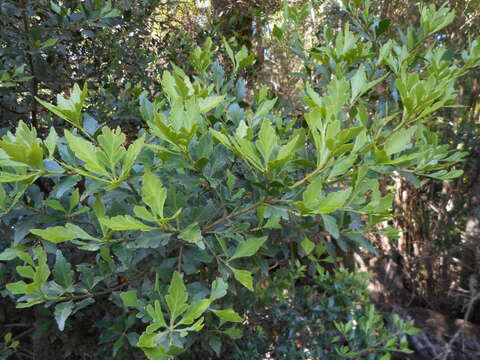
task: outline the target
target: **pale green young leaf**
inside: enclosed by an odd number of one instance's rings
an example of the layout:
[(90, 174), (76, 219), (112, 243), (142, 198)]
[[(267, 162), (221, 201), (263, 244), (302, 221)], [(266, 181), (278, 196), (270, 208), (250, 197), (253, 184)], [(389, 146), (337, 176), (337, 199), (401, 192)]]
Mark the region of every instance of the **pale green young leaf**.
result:
[(73, 135), (67, 130), (65, 130), (65, 136), (69, 144), (70, 148), (73, 152), (77, 158), (85, 162), (85, 168), (88, 170), (101, 175), (109, 176), (109, 174), (101, 163), (98, 159), (97, 154), (97, 150), (92, 143), (82, 138)]
[(50, 158), (54, 155), (57, 144), (59, 137), (57, 133), (56, 132), (54, 127), (51, 127), (49, 133), (49, 134), (45, 140), (44, 143), (47, 148), (49, 155)]
[(71, 111), (67, 110), (63, 110), (60, 108), (54, 105), (42, 100), (37, 97), (34, 98), (44, 107), (59, 117), (68, 122), (69, 122), (75, 126), (79, 127), (81, 126), (77, 121), (77, 117)]
[(230, 308), (231, 309), (217, 310), (210, 310), (221, 319), (221, 324), (228, 322), (242, 322), (243, 318), (237, 313), (232, 309)]
[(147, 225), (131, 216), (127, 215), (120, 215), (110, 218), (105, 218), (107, 217), (100, 218), (100, 223), (104, 224), (107, 227), (113, 230), (118, 231), (138, 230), (145, 231), (156, 230), (158, 228)]
[(319, 177), (317, 177), (307, 186), (303, 194), (303, 202), (306, 207), (310, 209), (313, 209), (316, 205), (320, 196), (321, 196), (322, 192), (323, 184), (323, 180)]
[(64, 226), (56, 226), (50, 227), (46, 229), (33, 229), (29, 231), (33, 234), (39, 236), (45, 240), (55, 243), (60, 243), (77, 239), (99, 241), (99, 240), (91, 236), (82, 229), (76, 225), (72, 224), (67, 224)]
[(403, 129), (395, 133), (389, 137), (386, 141), (384, 145), (384, 150), (388, 156), (406, 150), (408, 144), (410, 144), (412, 136), (413, 136), (416, 130), (416, 125), (407, 129)]
[(8, 155), (9, 159), (17, 163), (28, 165), (31, 167), (43, 168), (43, 148), (34, 140), (25, 145), (25, 143), (19, 144), (15, 143), (6, 141), (0, 141), (0, 149), (4, 151)]
[(179, 325), (190, 325), (196, 320), (207, 310), (211, 303), (211, 299), (202, 299), (190, 305), (185, 315), (179, 323)]
[(95, 202), (93, 204), (92, 209), (93, 209), (96, 216), (98, 222), (99, 222), (102, 233), (103, 236), (107, 233), (107, 229), (105, 225), (100, 222), (101, 218), (105, 217), (106, 213), (106, 209), (104, 204), (100, 196), (96, 196)]
[(16, 182), (14, 183), (22, 182), (26, 182), (30, 183), (34, 181), (40, 176), (36, 173), (22, 174), (17, 174), (6, 172), (4, 172), (0, 171), (0, 183), (5, 183)]
[(200, 227), (199, 227), (198, 223), (192, 223), (186, 227), (179, 235), (178, 237), (181, 239), (186, 241), (190, 243), (196, 244), (200, 249), (204, 249), (205, 245), (202, 243), (203, 238)]
[(306, 237), (304, 237), (300, 244), (302, 248), (306, 255), (308, 255), (313, 251), (315, 247), (315, 243)]
[(278, 141), (276, 133), (269, 120), (264, 120), (262, 123), (261, 128), (259, 132), (258, 139), (256, 143), (257, 148), (263, 157), (266, 165), (270, 160), (272, 153), (277, 145)]
[(351, 102), (355, 101), (358, 95), (362, 94), (364, 90), (367, 85), (367, 78), (365, 72), (364, 65), (362, 64), (351, 79)]
[(227, 292), (228, 288), (228, 284), (222, 279), (224, 278), (218, 278), (213, 281), (212, 285), (210, 298), (212, 301), (215, 300), (219, 299), (225, 296)]
[(316, 205), (315, 209), (313, 209), (315, 213), (320, 214), (327, 214), (335, 211), (343, 207), (350, 195), (353, 189), (349, 189), (330, 193), (325, 197), (320, 198)]
[(232, 49), (226, 40), (227, 39), (223, 39), (224, 44), (227, 54), (232, 62), (233, 65), (235, 69), (237, 68), (237, 64), (236, 63), (234, 54)]
[(34, 279), (35, 275), (35, 270), (30, 266), (17, 266), (16, 269), (17, 273), (21, 276), (30, 279)]
[(236, 280), (238, 281), (244, 286), (251, 291), (253, 291), (253, 279), (252, 274), (250, 271), (237, 269), (230, 266), (230, 268), (232, 271)]
[(147, 313), (151, 316), (155, 323), (157, 323), (161, 327), (167, 327), (164, 317), (160, 302), (157, 299), (154, 303), (154, 307), (150, 304), (146, 307)]
[(236, 145), (236, 149), (241, 155), (241, 157), (248, 161), (256, 168), (261, 171), (263, 171), (263, 167), (261, 166), (260, 159), (259, 155), (252, 141), (251, 141), (246, 138), (237, 138)]
[(123, 164), (122, 168), (121, 179), (127, 178), (138, 156), (143, 148), (145, 144), (145, 136), (143, 136), (134, 141), (128, 148), (125, 156), (123, 160)]
[(79, 203), (80, 194), (79, 193), (79, 189), (77, 188), (76, 187), (74, 191), (73, 191), (71, 196), (69, 200), (69, 211), (72, 211)]
[(2, 210), (6, 208), (6, 204), (7, 196), (6, 192), (3, 186), (0, 182), (0, 210)]
[(234, 192), (233, 191), (235, 184), (235, 177), (230, 170), (231, 169), (227, 169), (226, 173), (227, 179), (226, 183), (228, 188), (230, 192)]
[(280, 149), (277, 156), (276, 161), (280, 161), (294, 156), (295, 152), (299, 151), (304, 145), (305, 135), (303, 131), (302, 131), (291, 137), (287, 144), (283, 145)]
[(232, 147), (233, 149), (231, 142), (228, 137), (220, 132), (213, 129), (210, 129), (210, 131), (214, 138), (226, 147), (232, 150), (233, 150)]
[(165, 300), (169, 309), (171, 321), (174, 322), (179, 315), (183, 314), (187, 310), (188, 306), (187, 304), (188, 294), (182, 278), (182, 276), (179, 272), (175, 271), (172, 277), (170, 285), (168, 289), (168, 293), (165, 297)]
[(157, 217), (155, 216), (149, 211), (145, 207), (136, 205), (133, 210), (136, 217), (141, 218), (141, 219), (146, 221), (155, 222), (157, 219)]
[(225, 97), (225, 95), (221, 95), (223, 96), (210, 96), (206, 98), (199, 99), (198, 101), (198, 105), (200, 113), (206, 113), (211, 110), (213, 109), (220, 104), (221, 104)]
[(349, 156), (344, 158), (340, 160), (335, 162), (335, 164), (331, 170), (328, 179), (332, 179), (338, 176), (344, 175), (348, 170), (352, 167), (356, 160), (356, 155), (351, 155)]
[(164, 71), (163, 74), (161, 83), (164, 91), (167, 95), (169, 99), (170, 102), (172, 102), (182, 97), (180, 94), (177, 90), (177, 86), (175, 80), (175, 79), (169, 71)]
[(154, 173), (147, 169), (144, 175), (142, 189), (142, 198), (145, 203), (151, 208), (153, 212), (158, 218), (162, 219), (164, 216), (164, 205), (166, 200), (167, 194), (167, 189), (163, 187), (163, 185), (158, 177)]
[(265, 100), (258, 108), (253, 117), (253, 119), (257, 119), (268, 114), (273, 108), (277, 101), (277, 98), (276, 98), (269, 100)]
[(8, 291), (14, 295), (22, 295), (26, 293), (26, 289), (27, 283), (22, 280), (23, 281), (19, 281), (11, 283), (6, 284), (6, 286), (5, 286)]
[(117, 163), (122, 160), (125, 155), (125, 149), (123, 146), (126, 140), (126, 136), (121, 132), (120, 128), (113, 130), (105, 126), (102, 128), (102, 132), (97, 138), (98, 143), (103, 150), (103, 153), (98, 151), (98, 156), (104, 164), (108, 166), (113, 174), (115, 174), (115, 168)]
[(253, 237), (239, 243), (233, 256), (228, 260), (230, 261), (238, 258), (245, 257), (249, 257), (254, 255), (266, 241), (268, 238), (268, 236), (264, 236), (262, 237)]

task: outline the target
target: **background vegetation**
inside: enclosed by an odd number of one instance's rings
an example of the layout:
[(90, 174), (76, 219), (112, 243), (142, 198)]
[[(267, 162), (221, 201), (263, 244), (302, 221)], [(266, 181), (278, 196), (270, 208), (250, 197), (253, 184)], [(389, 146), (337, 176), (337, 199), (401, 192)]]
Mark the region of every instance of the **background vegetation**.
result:
[[(154, 0), (18, 1), (0, 0), (0, 168), (0, 234), (0, 358), (96, 359), (167, 358), (280, 359), (385, 359), (414, 350), (418, 356), (460, 359), (455, 347), (468, 336), (464, 325), (455, 330), (432, 354), (418, 350), (417, 333), (408, 322), (408, 309), (421, 309), (478, 323), (477, 299), (479, 266), (480, 205), (479, 118), (480, 4), (477, 0), (441, 2), (379, 1), (184, 1)], [(478, 347), (472, 346), (471, 357), (478, 356)]]

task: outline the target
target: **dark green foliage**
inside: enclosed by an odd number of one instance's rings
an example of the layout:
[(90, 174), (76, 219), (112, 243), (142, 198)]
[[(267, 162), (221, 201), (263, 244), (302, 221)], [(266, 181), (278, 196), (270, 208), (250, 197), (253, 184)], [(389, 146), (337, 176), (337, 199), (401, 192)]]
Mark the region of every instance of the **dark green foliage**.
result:
[(267, 353), (275, 359), (339, 359), (343, 358), (388, 359), (388, 352), (397, 351), (408, 352), (406, 338), (403, 339), (399, 348), (392, 336), (416, 332), (410, 325), (402, 322), (393, 315), (395, 325), (388, 329), (383, 318), (370, 302), (366, 288), (366, 274), (362, 273), (355, 274), (342, 270), (330, 274), (319, 266), (319, 273), (313, 277), (313, 282), (307, 286), (300, 283), (305, 279), (300, 268), (296, 270), (299, 276), (294, 292), (288, 292), (289, 295), (271, 294), (253, 307), (254, 310), (249, 312), (249, 317), (252, 327), (239, 343), (243, 355), (237, 355), (236, 359), (264, 359)]

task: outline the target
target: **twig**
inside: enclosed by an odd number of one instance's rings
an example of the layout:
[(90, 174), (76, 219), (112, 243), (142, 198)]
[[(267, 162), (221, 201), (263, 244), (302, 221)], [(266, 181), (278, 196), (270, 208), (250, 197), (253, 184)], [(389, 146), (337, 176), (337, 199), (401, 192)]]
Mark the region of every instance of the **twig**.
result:
[(259, 207), (268, 203), (270, 199), (266, 198), (248, 207), (238, 211), (235, 211), (230, 214), (219, 219), (208, 225), (203, 229), (202, 233), (207, 233), (214, 228), (219, 225), (225, 222), (235, 218), (243, 215)]
[(470, 300), (467, 306), (467, 310), (464, 316), (464, 320), (460, 327), (445, 347), (445, 350), (440, 354), (435, 357), (434, 360), (438, 359), (443, 360), (447, 360), (448, 356), (451, 352), (454, 344), (457, 339), (464, 331), (465, 326), (468, 321), (473, 310), (473, 306), (476, 301), (480, 298), (480, 291), (474, 294), (476, 295), (471, 296)]

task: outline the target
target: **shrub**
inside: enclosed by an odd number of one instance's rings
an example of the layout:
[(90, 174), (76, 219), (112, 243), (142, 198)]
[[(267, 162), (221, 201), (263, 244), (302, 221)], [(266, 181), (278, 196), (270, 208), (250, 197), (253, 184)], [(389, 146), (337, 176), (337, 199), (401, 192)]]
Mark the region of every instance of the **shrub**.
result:
[[(35, 130), (22, 123), (0, 141), (0, 204), (5, 214), (2, 219), (12, 240), (0, 255), (6, 288), (1, 295), (13, 301), (22, 313), (35, 306), (42, 319), (47, 315), (54, 317), (58, 331), (45, 320), (37, 325), (37, 337), (43, 334), (61, 359), (83, 352), (102, 358), (143, 358), (142, 351), (149, 359), (168, 359), (183, 354), (192, 359), (197, 350), (220, 354), (223, 345), (242, 336), (242, 326), (255, 302), (265, 298), (270, 302), (287, 290), (298, 292), (307, 301), (317, 336), (306, 347), (320, 355), (330, 341), (332, 358), (363, 356), (386, 359), (392, 351), (406, 349), (403, 341), (384, 330), (380, 316), (366, 301), (359, 275), (338, 271), (325, 272), (318, 264), (324, 261), (338, 263), (337, 251), (376, 251), (364, 236), (378, 222), (389, 218), (393, 194), (380, 187), (380, 178), (396, 172), (425, 179), (452, 179), (461, 172), (446, 170), (464, 156), (441, 145), (427, 123), (436, 110), (455, 102), (454, 80), (479, 64), (480, 42), (474, 42), (460, 65), (443, 59), (444, 49), (421, 49), (426, 37), (446, 25), (451, 13), (447, 9), (422, 8), (422, 29), (407, 35), (405, 42), (370, 40), (346, 28), (324, 37), (327, 45), (313, 55), (324, 63), (337, 69), (315, 89), (306, 81), (303, 97), (306, 107), (300, 117), (290, 116), (265, 87), (259, 87), (248, 102), (246, 86), (238, 74), (255, 60), (244, 47), (235, 53), (225, 41), (225, 50), (232, 63), (232, 75), (227, 77), (218, 62), (212, 62), (213, 44), (208, 42), (191, 53), (191, 63), (197, 73), (187, 74), (177, 66), (162, 75), (162, 93), (151, 100), (145, 91), (139, 98), (140, 112), (147, 126), (131, 144), (122, 132), (83, 118), (82, 107), (88, 99), (88, 88), (75, 86), (69, 99), (59, 96), (56, 105), (37, 99), (44, 106), (72, 126), (59, 135), (53, 128), (45, 139), (39, 139)], [(317, 280), (298, 287), (272, 285), (272, 279), (288, 285), (293, 280), (288, 269), (297, 265)], [(371, 96), (381, 83), (399, 100), (393, 108)], [(302, 301), (283, 311), (284, 299), (271, 310), (296, 318)], [(341, 287), (357, 290), (363, 305), (349, 304)], [(410, 67), (424, 51), (430, 62), (425, 71)], [(400, 333), (412, 331), (403, 322), (396, 321)], [(307, 294), (321, 290), (326, 296), (308, 299)], [(287, 342), (295, 336), (283, 333), (276, 338)], [(330, 323), (324, 329), (317, 321), (325, 316)], [(352, 5), (351, 12), (369, 11)], [(294, 21), (302, 18), (292, 10)], [(290, 349), (276, 349), (289, 355)]]

